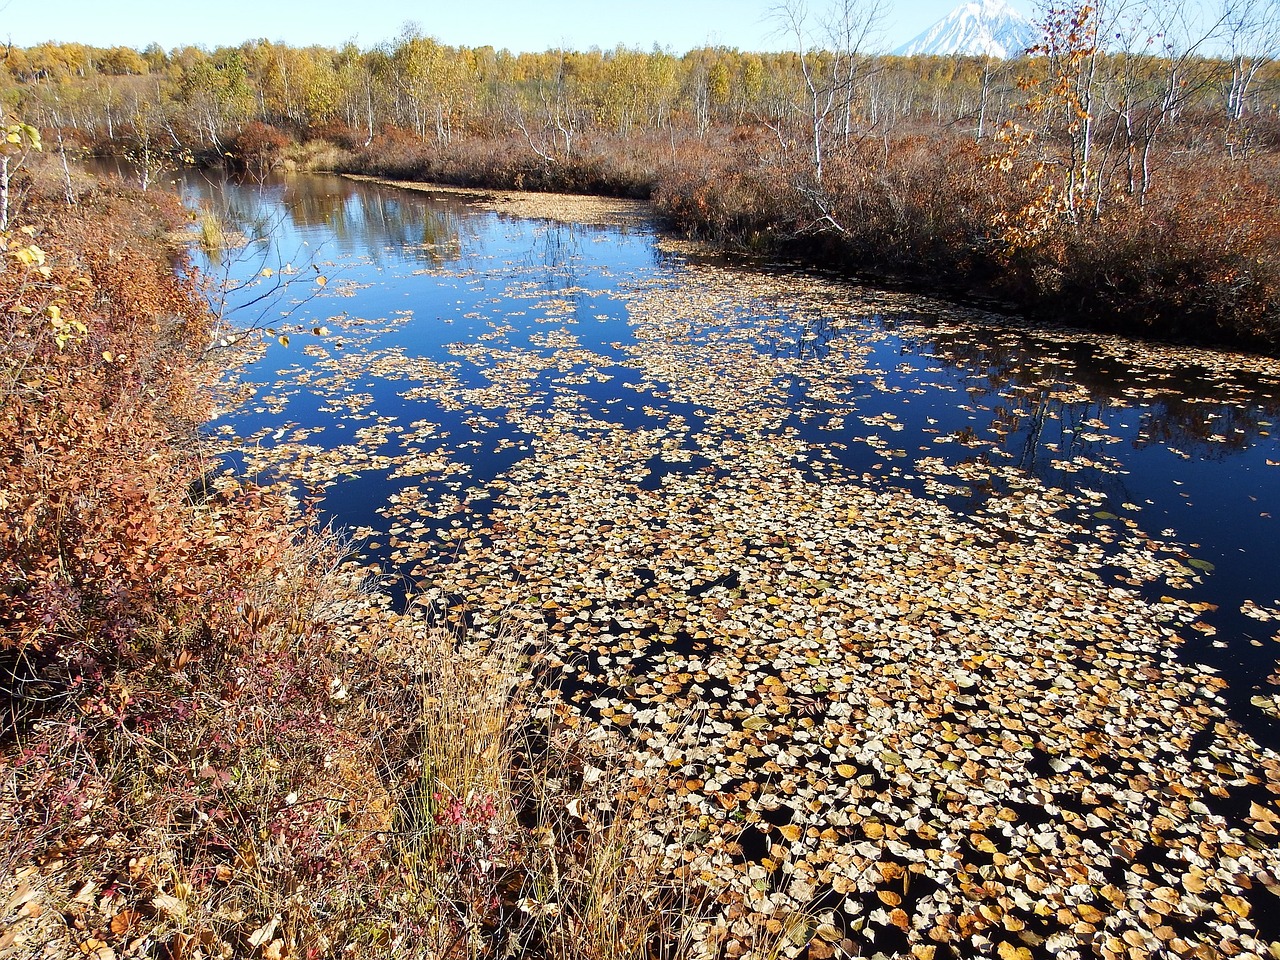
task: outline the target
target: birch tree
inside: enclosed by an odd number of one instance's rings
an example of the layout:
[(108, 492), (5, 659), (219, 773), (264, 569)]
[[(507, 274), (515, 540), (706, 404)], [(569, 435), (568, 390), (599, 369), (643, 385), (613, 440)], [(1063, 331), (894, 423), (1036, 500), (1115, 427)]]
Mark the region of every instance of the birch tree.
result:
[(874, 35), (883, 18), (884, 0), (835, 0), (822, 15), (813, 15), (804, 0), (787, 0), (773, 12), (781, 30), (795, 43), (806, 100), (801, 108), (816, 182), (821, 183), (824, 175), (824, 161), (832, 140), (833, 129), (837, 132), (841, 143), (847, 142), (852, 133), (856, 89), (867, 43)]

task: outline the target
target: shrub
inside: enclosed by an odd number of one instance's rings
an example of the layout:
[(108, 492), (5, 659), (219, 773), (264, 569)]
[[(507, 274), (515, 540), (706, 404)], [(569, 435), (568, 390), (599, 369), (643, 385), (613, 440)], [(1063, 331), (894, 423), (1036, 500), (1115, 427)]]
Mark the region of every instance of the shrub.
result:
[(282, 157), (285, 150), (291, 143), (290, 137), (276, 127), (254, 120), (241, 128), (227, 149), (227, 161), (233, 168), (260, 180), (265, 178)]

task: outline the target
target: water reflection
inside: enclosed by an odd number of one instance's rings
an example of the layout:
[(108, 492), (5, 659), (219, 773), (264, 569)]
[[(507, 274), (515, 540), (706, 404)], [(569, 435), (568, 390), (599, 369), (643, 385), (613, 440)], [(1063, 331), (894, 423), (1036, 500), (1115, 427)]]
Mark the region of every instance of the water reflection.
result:
[[(249, 406), (235, 418), (235, 431), (267, 451), (288, 443), (288, 429), (315, 430), (313, 460), (339, 447), (367, 458), (343, 476), (324, 479), (327, 507), (342, 525), (382, 529), (382, 504), (412, 476), (425, 506), (419, 529), (446, 533), (459, 518), (447, 505), (465, 503), (468, 521), (490, 509), (483, 489), (530, 454), (542, 426), (576, 418), (598, 437), (643, 436), (662, 450), (637, 457), (633, 483), (642, 493), (707, 465), (709, 423), (727, 433), (716, 444), (763, 433), (815, 451), (803, 467), (819, 479), (823, 463), (837, 463), (872, 488), (938, 497), (959, 514), (978, 518), (994, 499), (1011, 495), (1008, 468), (1051, 488), (1087, 493), (1089, 506), (1074, 517), (1078, 537), (1111, 548), (1127, 530), (1156, 540), (1175, 539), (1197, 563), (1196, 592), (1217, 609), (1204, 613), (1217, 634), (1188, 638), (1183, 655), (1211, 663), (1234, 679), (1229, 694), (1256, 732), (1272, 723), (1246, 703), (1275, 660), (1270, 650), (1251, 645), (1261, 630), (1239, 612), (1244, 602), (1277, 603), (1280, 538), (1272, 535), (1280, 454), (1270, 428), (1280, 409), (1275, 378), (1222, 366), (1172, 366), (1095, 338), (1036, 334), (1009, 324), (957, 322), (941, 308), (909, 301), (859, 303), (860, 292), (822, 286), (834, 309), (795, 309), (791, 301), (748, 293), (724, 312), (690, 315), (677, 336), (704, 349), (687, 378), (722, 368), (762, 397), (736, 427), (700, 402), (680, 400), (685, 386), (642, 364), (647, 328), (629, 324), (626, 290), (643, 284), (679, 300), (682, 259), (659, 251), (650, 233), (500, 216), (454, 195), (424, 196), (323, 175), (260, 185), (188, 179), (190, 195), (223, 208), (248, 236), (274, 246), (280, 264), (318, 264), (339, 280), (316, 304), (278, 304), (304, 327), (322, 321), (339, 331), (338, 339), (297, 340), (286, 354), (274, 347), (258, 368), (266, 382), (284, 368), (288, 385), (267, 386), (280, 401)], [(263, 271), (260, 263), (226, 263), (224, 274), (250, 281)], [(412, 441), (394, 431), (416, 422), (432, 438)], [(350, 441), (356, 433), (378, 439), (368, 452)], [(393, 548), (383, 547), (380, 559), (400, 564)]]
[[(1280, 401), (1260, 391), (1258, 381), (1216, 385), (1206, 370), (1124, 365), (1099, 356), (1096, 346), (1085, 342), (1049, 343), (1022, 335), (1005, 335), (998, 341), (955, 335), (931, 338), (922, 345), (935, 359), (968, 371), (974, 385), (971, 392), (975, 399), (1016, 393), (1021, 402), (1014, 416), (1030, 416), (1029, 441), (1038, 440), (1046, 418), (1065, 424), (1078, 424), (1101, 419), (1108, 411), (1135, 407), (1142, 411), (1130, 441), (1136, 449), (1156, 444), (1169, 447), (1182, 458), (1215, 460), (1253, 448), (1280, 412)], [(1017, 433), (1017, 425), (1003, 421), (1010, 411), (996, 406), (992, 429)], [(1088, 443), (1072, 440), (1072, 451), (1083, 453)], [(1087, 398), (1082, 401), (1065, 398), (1077, 394)]]
[(355, 183), (343, 179), (305, 177), (290, 181), (282, 200), (295, 228), (301, 231), (311, 228), (330, 230), (339, 253), (362, 255), (381, 263), (388, 256), (416, 258), (429, 265), (456, 260), (460, 257), (464, 240), (475, 236), (475, 228), (469, 228), (466, 212), (459, 203), (438, 202), (428, 205), (388, 192), (363, 188), (357, 191)]
[(341, 177), (314, 175), (262, 182), (246, 182), (228, 191), (224, 178), (195, 170), (184, 177), (182, 187), (187, 204), (212, 211), (233, 234), (239, 234), (250, 244), (275, 243), (283, 247), (323, 247), (329, 256), (359, 256), (377, 263), (410, 259), (429, 265), (458, 260), (466, 240), (475, 238), (474, 215), (461, 201), (425, 204), (415, 199), (406, 200), (401, 192), (371, 188)]
[(556, 221), (541, 221), (533, 227), (533, 244), (516, 256), (514, 261), (531, 275), (539, 278), (550, 292), (573, 292), (580, 287), (580, 258), (584, 226)]
[(1260, 439), (1269, 435), (1269, 428), (1280, 409), (1280, 405), (1261, 405), (1242, 408), (1232, 404), (1199, 402), (1185, 397), (1167, 396), (1154, 403), (1151, 410), (1142, 414), (1140, 431), (1132, 443), (1138, 448), (1154, 445), (1167, 446), (1187, 459), (1220, 460), (1230, 455), (1245, 453), (1254, 447)]

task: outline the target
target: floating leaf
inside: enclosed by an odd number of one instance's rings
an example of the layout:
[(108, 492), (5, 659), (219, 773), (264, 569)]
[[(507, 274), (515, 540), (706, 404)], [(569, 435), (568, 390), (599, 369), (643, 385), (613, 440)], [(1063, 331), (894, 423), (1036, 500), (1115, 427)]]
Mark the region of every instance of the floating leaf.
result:
[(1028, 948), (1015, 945), (1007, 941), (1000, 941), (997, 946), (997, 954), (1000, 960), (1031, 960), (1032, 956), (1031, 952)]
[(1233, 913), (1240, 918), (1245, 918), (1249, 916), (1251, 909), (1250, 903), (1241, 898), (1232, 894), (1223, 894), (1222, 899), (1223, 904)]

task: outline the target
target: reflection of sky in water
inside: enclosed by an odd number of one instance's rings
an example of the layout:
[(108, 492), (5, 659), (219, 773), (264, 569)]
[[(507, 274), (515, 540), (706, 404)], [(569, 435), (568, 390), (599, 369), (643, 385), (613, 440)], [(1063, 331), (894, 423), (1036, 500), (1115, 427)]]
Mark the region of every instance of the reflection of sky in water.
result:
[[(1132, 362), (1102, 355), (1087, 342), (1063, 341), (1006, 329), (933, 332), (915, 318), (871, 315), (852, 327), (788, 320), (775, 303), (748, 305), (774, 321), (753, 346), (765, 354), (828, 363), (841, 409), (812, 399), (809, 379), (791, 376), (781, 430), (800, 437), (874, 486), (926, 489), (916, 461), (933, 456), (950, 465), (1017, 466), (1050, 486), (1097, 491), (1097, 503), (1074, 519), (1101, 538), (1129, 518), (1148, 536), (1187, 544), (1189, 557), (1215, 565), (1194, 593), (1221, 608), (1203, 618), (1219, 630), (1215, 638), (1191, 637), (1182, 654), (1227, 672), (1234, 711), (1263, 742), (1276, 742), (1269, 722), (1247, 702), (1274, 666), (1276, 627), (1240, 615), (1243, 600), (1280, 606), (1280, 465), (1272, 424), (1280, 413), (1280, 382), (1193, 369), (1156, 369), (1135, 348)], [(193, 177), (187, 194), (224, 211), (249, 237), (264, 238), (209, 270), (237, 284), (292, 263), (299, 281), (281, 289), (260, 322), (332, 327), (325, 340), (296, 335), (288, 349), (276, 345), (243, 376), (248, 380), (282, 381), (259, 394), (294, 390), (281, 414), (247, 409), (227, 419), (242, 437), (264, 430), (263, 447), (281, 424), (326, 427), (310, 443), (351, 443), (363, 421), (336, 420), (329, 397), (289, 385), (301, 375), (326, 376), (348, 356), (368, 349), (350, 318), (375, 320), (376, 347), (447, 367), (463, 389), (490, 387), (491, 356), (480, 366), (449, 348), (489, 335), (501, 351), (555, 353), (537, 337), (565, 327), (611, 380), (564, 383), (565, 370), (545, 370), (523, 383), (524, 411), (548, 417), (564, 402), (583, 407), (596, 419), (630, 430), (663, 428), (677, 418), (691, 450), (704, 423), (696, 405), (667, 400), (663, 383), (649, 383), (614, 344), (636, 343), (620, 291), (670, 274), (649, 233), (508, 218), (470, 206), (457, 196), (431, 197), (311, 175), (264, 186), (229, 186)], [(401, 396), (412, 382), (362, 374), (342, 389), (373, 396), (367, 412), (405, 424), (425, 418), (438, 427), (423, 447), (445, 446), (468, 465), (468, 474), (419, 484), (429, 496), (460, 499), (517, 462), (530, 438), (504, 422), (506, 408), (446, 410), (433, 402)], [(327, 489), (324, 509), (344, 526), (386, 526), (377, 510), (400, 481), (368, 469)], [(955, 509), (978, 516), (1000, 481), (955, 484), (946, 501)], [(686, 464), (654, 459), (639, 486), (656, 486), (663, 473), (704, 468), (697, 456)], [(840, 357), (869, 340), (868, 374), (841, 375)], [(712, 345), (734, 326), (723, 322), (692, 333)], [(313, 293), (314, 264), (330, 283), (322, 295), (295, 306)], [(393, 434), (381, 453), (404, 453), (404, 438)], [(901, 430), (862, 422), (888, 413)], [(323, 346), (328, 358), (303, 352), (308, 343)], [(260, 295), (262, 285), (239, 293), (241, 301)]]
[[(291, 263), (298, 278), (271, 300), (272, 313), (258, 318), (259, 306), (241, 312), (262, 325), (332, 326), (325, 345), (339, 359), (347, 339), (333, 320), (348, 316), (384, 320), (406, 312), (414, 319), (380, 335), (376, 347), (449, 365), (464, 387), (485, 388), (484, 369), (457, 360), (448, 345), (490, 334), (498, 325), (518, 324), (503, 340), (504, 346), (548, 352), (530, 342), (529, 336), (562, 326), (562, 321), (537, 325), (536, 300), (504, 301), (513, 278), (545, 296), (569, 299), (582, 347), (599, 352), (610, 351), (609, 343), (627, 336), (625, 306), (601, 292), (614, 289), (613, 275), (652, 268), (653, 237), (554, 222), (513, 219), (481, 210), (453, 198), (427, 202), (419, 195), (367, 186), (337, 177), (306, 177), (281, 185), (226, 184), (198, 176), (188, 182), (188, 197), (211, 205), (250, 236), (270, 236), (270, 245), (255, 245), (204, 268), (234, 285), (257, 282), (232, 300), (230, 312), (279, 283), (281, 267)], [(520, 456), (518, 448), (495, 451), (496, 428), (470, 425), (474, 411), (422, 410), (422, 401), (399, 396), (409, 383), (370, 376), (345, 385), (347, 390), (372, 393), (376, 414), (406, 423), (428, 416), (447, 437), (450, 450), (466, 444), (472, 483), (498, 476)], [(242, 437), (285, 422), (302, 426), (324, 423), (335, 436), (317, 442), (350, 443), (353, 428), (324, 409), (327, 399), (307, 389), (290, 395), (284, 414), (241, 412), (230, 418)], [(385, 524), (375, 512), (385, 498), (386, 481), (365, 476), (341, 481), (326, 492), (325, 510), (345, 526)], [(267, 356), (244, 373), (247, 380), (275, 379), (285, 369), (282, 388), (301, 373), (323, 374), (319, 359), (302, 354), (305, 332), (284, 349), (272, 343)], [(326, 296), (296, 305), (311, 294), (317, 271), (329, 281)], [(533, 390), (542, 397), (533, 409), (545, 409), (555, 396), (546, 383)], [(624, 419), (633, 427), (646, 416), (633, 410)], [(274, 276), (252, 281), (266, 267)], [(426, 491), (439, 492), (437, 484), (424, 484)], [(492, 419), (501, 411), (480, 411)]]

